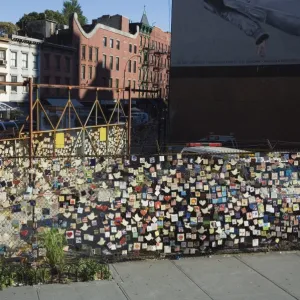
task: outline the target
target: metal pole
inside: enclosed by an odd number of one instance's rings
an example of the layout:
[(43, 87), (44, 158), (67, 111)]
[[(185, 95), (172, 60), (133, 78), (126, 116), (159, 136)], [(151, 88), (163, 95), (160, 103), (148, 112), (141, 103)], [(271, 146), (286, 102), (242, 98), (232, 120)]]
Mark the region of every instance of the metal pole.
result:
[(96, 121), (95, 125), (98, 125), (98, 108), (97, 104), (98, 100), (98, 90), (96, 90), (96, 100), (95, 105), (96, 103), (95, 108), (96, 108), (95, 111), (95, 121)]
[(132, 120), (131, 115), (132, 105), (131, 90), (131, 86), (129, 86), (129, 96), (128, 113), (128, 151), (127, 151), (129, 156), (131, 153), (131, 132)]
[[(30, 164), (30, 168), (32, 168), (33, 149), (33, 85), (32, 78), (29, 78), (29, 152)], [(31, 180), (33, 178), (30, 178), (30, 182)]]
[(131, 56), (127, 61), (125, 65), (123, 77), (123, 100), (125, 100), (125, 90), (126, 90), (125, 86), (126, 72), (127, 66), (129, 62), (130, 61), (135, 57), (140, 57), (142, 60), (142, 56), (138, 54), (134, 54), (136, 55)]
[(123, 77), (123, 100), (125, 100), (125, 83), (126, 71), (127, 65), (129, 60), (128, 60), (125, 65)]

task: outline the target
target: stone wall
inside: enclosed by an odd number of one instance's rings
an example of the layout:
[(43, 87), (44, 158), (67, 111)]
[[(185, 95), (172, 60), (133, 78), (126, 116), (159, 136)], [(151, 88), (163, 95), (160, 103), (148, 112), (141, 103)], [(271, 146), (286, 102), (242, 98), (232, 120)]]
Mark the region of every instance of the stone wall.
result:
[[(300, 214), (299, 158), (300, 153), (277, 153), (261, 154), (239, 156), (224, 154), (214, 157), (181, 156), (181, 154), (146, 157), (131, 156), (129, 160), (125, 157), (63, 158), (35, 159), (33, 169), (28, 169), (29, 161), (24, 159), (16, 160), (2, 158), (0, 172), (0, 245), (0, 249), (20, 254), (31, 250), (30, 242), (38, 248), (38, 241), (33, 230), (33, 215), (38, 231), (42, 231), (44, 227), (53, 226), (58, 227), (65, 231), (70, 249), (93, 249), (96, 254), (119, 253), (125, 256), (134, 253), (150, 252), (195, 254), (208, 248), (215, 249), (255, 248), (280, 245), (284, 243), (297, 244)], [(29, 173), (33, 173), (34, 187), (29, 187)], [(39, 254), (43, 256), (44, 250), (40, 249)]]

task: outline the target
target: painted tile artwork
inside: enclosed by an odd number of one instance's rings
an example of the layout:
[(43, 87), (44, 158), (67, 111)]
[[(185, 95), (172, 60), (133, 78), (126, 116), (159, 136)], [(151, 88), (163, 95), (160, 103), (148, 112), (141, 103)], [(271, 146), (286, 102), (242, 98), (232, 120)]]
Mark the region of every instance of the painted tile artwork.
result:
[[(262, 247), (279, 244), (283, 241), (298, 242), (300, 211), (299, 205), (300, 201), (299, 167), (300, 153), (277, 153), (261, 154), (257, 153), (252, 155), (225, 155), (198, 157), (178, 154), (148, 157), (132, 156), (128, 159), (124, 158), (71, 158), (36, 159), (32, 171), (24, 161), (2, 159), (0, 171), (0, 253), (6, 249), (14, 249), (18, 253), (26, 251), (33, 235), (33, 220), (39, 232), (45, 227), (55, 226), (65, 230), (70, 249), (91, 248), (97, 253), (116, 252), (126, 255), (135, 251), (194, 254), (204, 248), (241, 248)], [(34, 186), (29, 187), (29, 173), (33, 174)], [(40, 248), (39, 255), (43, 255), (44, 251)]]

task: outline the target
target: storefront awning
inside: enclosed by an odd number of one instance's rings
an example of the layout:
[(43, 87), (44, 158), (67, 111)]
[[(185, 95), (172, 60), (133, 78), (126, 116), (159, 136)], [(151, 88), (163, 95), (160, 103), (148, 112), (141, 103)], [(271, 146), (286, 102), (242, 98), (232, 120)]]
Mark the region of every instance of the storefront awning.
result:
[[(46, 99), (49, 104), (54, 107), (65, 107), (67, 103), (68, 99)], [(71, 99), (71, 101), (73, 105), (76, 109), (76, 107), (79, 108), (84, 106), (79, 102), (79, 101), (75, 99)]]
[(18, 109), (18, 107), (14, 107), (9, 101), (7, 104), (3, 102), (0, 102), (0, 110), (1, 112), (14, 110)]

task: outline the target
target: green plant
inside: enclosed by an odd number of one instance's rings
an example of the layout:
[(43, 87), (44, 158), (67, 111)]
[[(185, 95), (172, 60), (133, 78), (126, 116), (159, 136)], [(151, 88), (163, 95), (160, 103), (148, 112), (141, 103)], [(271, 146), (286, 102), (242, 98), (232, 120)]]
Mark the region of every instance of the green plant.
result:
[(0, 291), (7, 287), (13, 286), (14, 282), (15, 273), (11, 271), (9, 267), (4, 264), (3, 261), (0, 260)]
[(78, 263), (77, 275), (80, 280), (85, 282), (86, 281), (91, 281), (101, 279), (110, 279), (110, 272), (107, 266), (103, 265), (92, 259), (80, 259)]
[(61, 273), (65, 262), (65, 253), (63, 249), (66, 244), (67, 246), (67, 242), (64, 233), (63, 234), (60, 230), (53, 228), (43, 232), (40, 236), (40, 238), (41, 246), (46, 249), (46, 261), (49, 265), (51, 269), (52, 275), (54, 275), (58, 273)]

